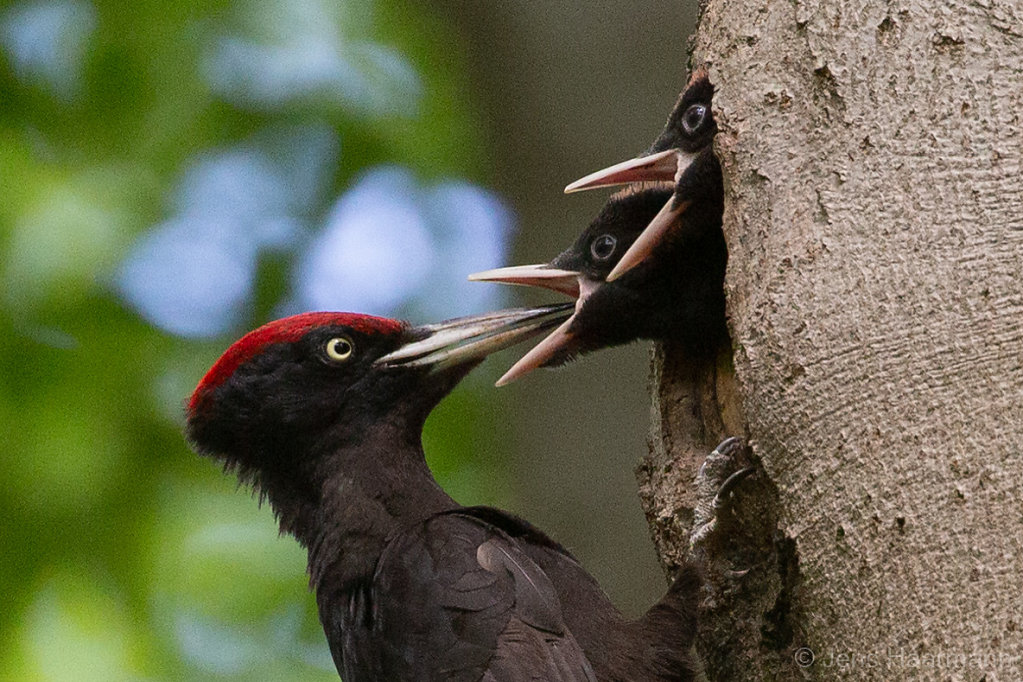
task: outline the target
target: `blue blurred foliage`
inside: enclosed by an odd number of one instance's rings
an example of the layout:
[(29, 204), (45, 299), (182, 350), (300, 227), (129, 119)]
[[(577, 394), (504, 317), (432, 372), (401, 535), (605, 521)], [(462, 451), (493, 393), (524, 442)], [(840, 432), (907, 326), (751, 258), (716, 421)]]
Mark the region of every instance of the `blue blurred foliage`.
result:
[[(513, 219), (499, 197), (481, 187), (482, 139), (454, 36), (423, 9), (402, 2), (137, 0), (129, 5), (103, 0), (22, 0), (0, 10), (0, 280), (0, 419), (6, 453), (0, 461), (0, 514), (5, 519), (0, 541), (0, 671), (16, 680), (336, 680), (303, 575), (305, 555), (291, 539), (278, 537), (272, 515), (214, 466), (189, 452), (181, 437), (182, 403), (208, 366), (236, 335), (273, 316), (316, 308), (343, 308), (428, 321), (499, 306), (498, 289), (466, 284), (465, 274), (504, 261)], [(500, 424), (471, 393), (472, 385), (453, 396), (426, 434), (434, 468), (456, 496), (500, 489), (500, 477), (467, 459), (472, 448), (498, 451)]]
[(408, 170), (394, 165), (369, 169), (333, 206), (320, 233), (307, 245), (298, 264), (294, 284), (294, 297), (285, 312), (313, 309), (327, 310), (354, 309), (385, 316), (396, 314), (431, 319), (481, 312), (500, 303), (501, 288), (468, 283), (466, 274), (503, 260), (510, 233), (511, 215), (496, 196), (469, 183), (449, 181), (426, 187), (419, 184)]
[(267, 111), (289, 108), (300, 101), (317, 102), (372, 116), (391, 115), (414, 117), (418, 110), (421, 82), (415, 69), (397, 49), (366, 38), (365, 33), (370, 27), (372, 3), (331, 0), (247, 0), (233, 32), (219, 36), (211, 46), (204, 61), (204, 74), (216, 93), (237, 105)]
[(64, 101), (71, 101), (79, 92), (84, 57), (95, 27), (96, 19), (94, 9), (88, 2), (71, 0), (61, 1), (24, 3), (13, 6), (6, 14), (0, 35), (14, 73), (24, 82), (32, 83)]
[(213, 336), (239, 329), (251, 309), (258, 259), (262, 251), (281, 252), (294, 249), (308, 228), (304, 223), (322, 201), (327, 180), (337, 161), (337, 145), (332, 129), (325, 126), (305, 126), (288, 128), (272, 127), (260, 132), (255, 139), (221, 152), (201, 152), (185, 173), (172, 199), (173, 214), (165, 221), (145, 231), (119, 269), (118, 286), (121, 295), (151, 323), (181, 336)]

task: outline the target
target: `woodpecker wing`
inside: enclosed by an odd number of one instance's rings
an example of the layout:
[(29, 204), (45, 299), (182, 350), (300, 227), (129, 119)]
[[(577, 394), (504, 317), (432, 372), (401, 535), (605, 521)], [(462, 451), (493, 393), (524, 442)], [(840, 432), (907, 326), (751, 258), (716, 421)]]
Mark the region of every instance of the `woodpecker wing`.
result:
[(368, 624), (361, 625), (366, 635), (380, 651), (381, 670), (387, 679), (455, 680), (542, 680), (591, 681), (596, 679), (582, 649), (565, 624), (558, 596), (548, 576), (518, 545), (518, 541), (482, 519), (458, 513), (440, 514), (392, 539), (381, 556), (374, 575)]

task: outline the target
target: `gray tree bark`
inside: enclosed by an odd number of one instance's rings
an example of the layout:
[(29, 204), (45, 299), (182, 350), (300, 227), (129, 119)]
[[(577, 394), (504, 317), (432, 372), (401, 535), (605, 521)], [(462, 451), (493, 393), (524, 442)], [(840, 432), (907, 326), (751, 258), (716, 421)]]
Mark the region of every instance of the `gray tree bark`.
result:
[[(710, 680), (1023, 680), (1023, 145), (1023, 4), (1018, 0), (709, 0), (695, 38), (693, 64), (709, 64), (721, 130), (715, 142), (727, 185), (724, 227), (730, 255), (726, 284), (732, 345), (713, 366), (693, 367), (669, 345), (655, 352), (652, 452), (638, 471), (643, 501), (664, 566), (670, 570), (684, 555), (691, 517), (693, 476), (709, 449), (726, 434), (746, 437), (759, 474), (741, 485), (721, 564), (712, 573), (699, 647)], [(751, 570), (739, 580), (725, 576), (726, 567)]]

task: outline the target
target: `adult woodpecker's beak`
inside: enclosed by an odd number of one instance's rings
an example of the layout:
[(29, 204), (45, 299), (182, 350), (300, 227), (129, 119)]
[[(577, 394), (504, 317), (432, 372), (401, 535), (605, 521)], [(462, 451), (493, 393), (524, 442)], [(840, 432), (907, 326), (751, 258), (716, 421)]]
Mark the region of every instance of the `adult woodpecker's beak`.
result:
[(519, 308), (454, 319), (439, 323), (414, 327), (409, 333), (416, 339), (375, 361), (374, 365), (382, 368), (405, 367), (427, 367), (432, 371), (439, 371), (481, 360), (492, 353), (550, 329), (570, 317), (571, 302), (533, 308)]
[[(588, 175), (566, 186), (566, 193), (602, 187), (643, 182), (670, 182), (676, 186), (684, 173), (699, 155), (673, 148), (664, 151), (625, 161)], [(667, 234), (671, 225), (675, 224), (689, 205), (688, 201), (676, 201), (674, 196), (644, 230), (607, 276), (606, 281), (613, 281), (647, 258)]]

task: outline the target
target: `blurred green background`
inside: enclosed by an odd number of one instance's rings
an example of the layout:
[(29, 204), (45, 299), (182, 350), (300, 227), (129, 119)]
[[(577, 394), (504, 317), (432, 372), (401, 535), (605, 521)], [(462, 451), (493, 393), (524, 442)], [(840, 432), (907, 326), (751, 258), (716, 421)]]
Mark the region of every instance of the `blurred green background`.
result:
[[(290, 538), (279, 538), (270, 512), (214, 465), (191, 454), (181, 436), (182, 404), (209, 365), (240, 333), (274, 317), (304, 309), (343, 308), (422, 322), (553, 297), (464, 282), (469, 271), (550, 259), (584, 227), (606, 198), (600, 192), (564, 198), (560, 189), (574, 178), (643, 150), (659, 129), (681, 85), (693, 3), (380, 1), (47, 0), (0, 3), (0, 320), (2, 453), (0, 463), (0, 680), (336, 680), (305, 579), (303, 553)], [(430, 462), (441, 484), (465, 504), (492, 504), (518, 511), (572, 548), (624, 610), (637, 614), (665, 588), (636, 497), (632, 469), (645, 451), (647, 347), (638, 344), (588, 357), (558, 372), (539, 372), (501, 391), (491, 385), (521, 350), (503, 352), (472, 375), (430, 418), (424, 440)]]

